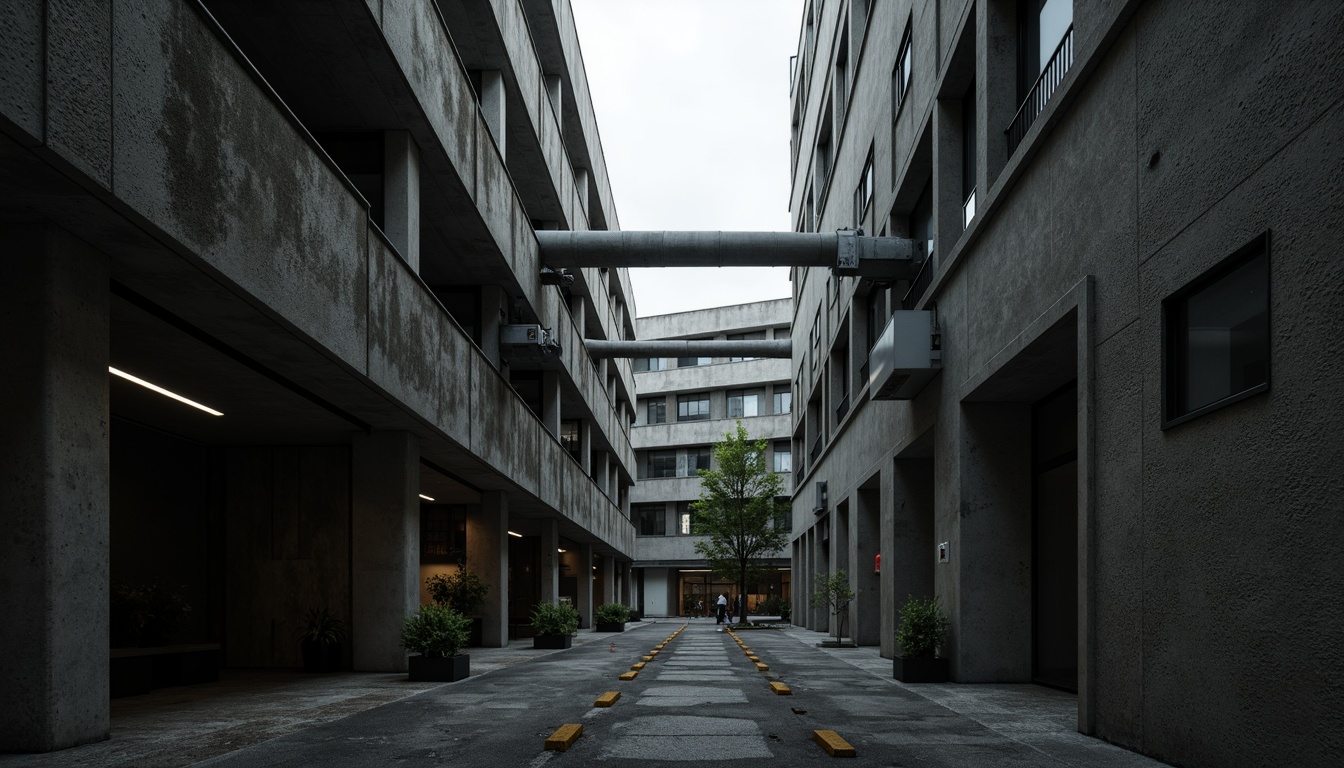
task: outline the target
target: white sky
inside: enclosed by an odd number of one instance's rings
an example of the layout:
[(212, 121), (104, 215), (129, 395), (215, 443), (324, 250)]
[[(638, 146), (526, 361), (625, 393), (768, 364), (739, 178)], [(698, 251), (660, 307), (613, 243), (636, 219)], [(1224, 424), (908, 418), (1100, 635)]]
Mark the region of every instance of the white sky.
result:
[[(789, 229), (789, 58), (796, 51), (804, 0), (571, 0), (620, 226), (625, 230), (702, 230), (785, 231)], [(646, 316), (791, 296), (787, 268), (662, 269), (631, 269), (637, 315)]]

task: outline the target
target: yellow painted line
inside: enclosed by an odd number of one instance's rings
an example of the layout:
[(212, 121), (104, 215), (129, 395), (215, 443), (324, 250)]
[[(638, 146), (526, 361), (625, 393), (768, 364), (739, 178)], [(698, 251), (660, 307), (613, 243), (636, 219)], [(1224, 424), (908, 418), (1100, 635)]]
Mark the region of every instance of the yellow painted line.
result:
[(654, 656), (658, 655), (659, 651), (656, 649), (649, 651), (650, 656)]
[(749, 660), (753, 661), (754, 662), (759, 662), (760, 660), (758, 656), (754, 655), (748, 655)]
[(646, 663), (644, 662), (637, 662), (630, 667), (631, 670), (637, 671), (641, 670), (645, 667)]
[(628, 671), (623, 673), (618, 677), (622, 681), (627, 681), (635, 679), (639, 673), (636, 671)]
[(642, 661), (647, 662), (652, 661), (654, 657), (651, 655), (644, 655), (646, 656), (641, 656)]
[(545, 750), (554, 751), (566, 751), (582, 734), (584, 727), (580, 724), (564, 724), (545, 740)]
[(755, 665), (758, 671), (764, 672), (769, 670), (769, 665), (761, 662), (756, 662)]
[(620, 699), (621, 695), (620, 691), (608, 691), (603, 694), (594, 702), (594, 706), (604, 708), (613, 706), (616, 701)]
[(777, 695), (791, 695), (791, 688), (784, 683), (777, 681), (773, 681), (769, 684), (773, 693)]
[(827, 753), (834, 757), (856, 757), (856, 749), (833, 730), (814, 730), (813, 739), (825, 749)]

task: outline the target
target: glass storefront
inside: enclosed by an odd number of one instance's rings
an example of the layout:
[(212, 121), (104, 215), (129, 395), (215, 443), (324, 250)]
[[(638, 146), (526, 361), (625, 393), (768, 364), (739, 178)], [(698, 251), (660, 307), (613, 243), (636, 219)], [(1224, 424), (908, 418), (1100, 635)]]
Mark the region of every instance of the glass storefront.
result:
[[(680, 603), (680, 616), (713, 616), (715, 603), (719, 594), (724, 594), (732, 601), (737, 594), (737, 585), (731, 580), (722, 578), (706, 570), (698, 569), (685, 569), (678, 572)], [(790, 570), (771, 570), (769, 575), (761, 581), (749, 585), (747, 600), (749, 613), (756, 615), (779, 615), (781, 603), (787, 605), (791, 598)]]

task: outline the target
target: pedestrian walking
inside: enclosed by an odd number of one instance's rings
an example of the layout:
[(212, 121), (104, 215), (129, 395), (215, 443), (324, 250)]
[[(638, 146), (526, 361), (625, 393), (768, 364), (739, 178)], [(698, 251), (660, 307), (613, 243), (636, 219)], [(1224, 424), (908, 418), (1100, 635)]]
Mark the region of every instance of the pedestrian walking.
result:
[(722, 593), (718, 596), (716, 611), (716, 624), (722, 625), (725, 621), (728, 605), (728, 601), (726, 595)]

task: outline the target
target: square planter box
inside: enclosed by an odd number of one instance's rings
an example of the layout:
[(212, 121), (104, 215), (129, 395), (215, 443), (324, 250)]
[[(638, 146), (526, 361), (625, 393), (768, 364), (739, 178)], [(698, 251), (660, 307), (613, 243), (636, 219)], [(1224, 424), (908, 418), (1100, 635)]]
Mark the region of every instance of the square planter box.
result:
[(452, 657), (439, 657), (415, 655), (409, 657), (409, 680), (413, 682), (452, 682), (464, 679), (469, 676), (469, 654), (460, 654)]
[(595, 632), (624, 632), (624, 622), (607, 623), (601, 622), (597, 622), (595, 625)]
[(906, 683), (944, 683), (949, 681), (949, 663), (947, 659), (935, 657), (904, 657), (896, 656), (893, 661), (893, 674), (894, 678)]
[(572, 643), (572, 636), (535, 635), (532, 639), (534, 649), (566, 649), (571, 647)]

